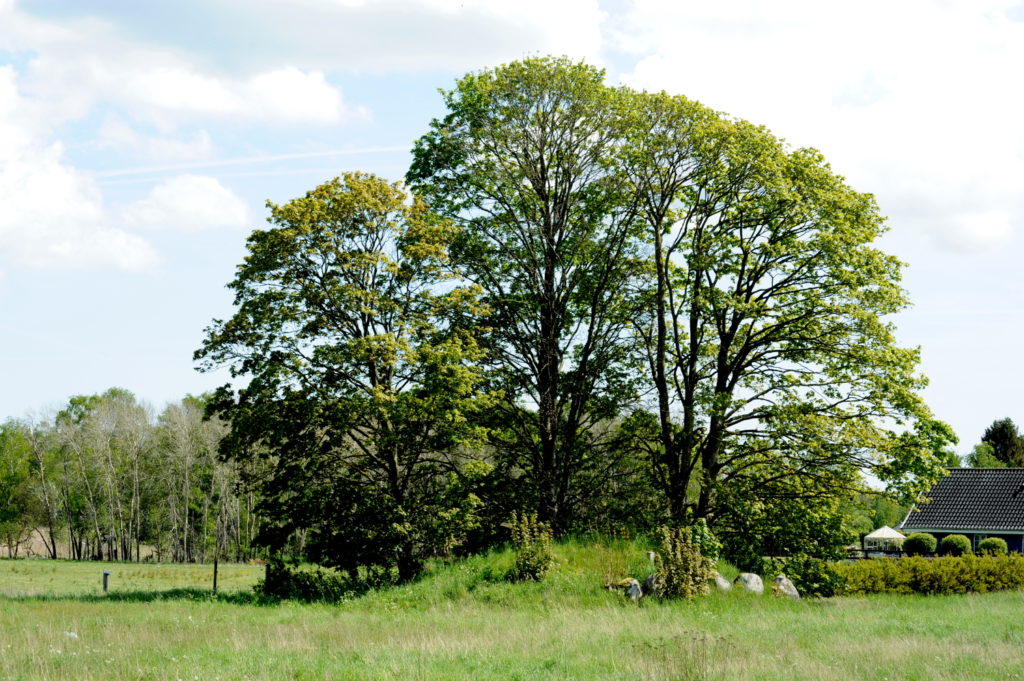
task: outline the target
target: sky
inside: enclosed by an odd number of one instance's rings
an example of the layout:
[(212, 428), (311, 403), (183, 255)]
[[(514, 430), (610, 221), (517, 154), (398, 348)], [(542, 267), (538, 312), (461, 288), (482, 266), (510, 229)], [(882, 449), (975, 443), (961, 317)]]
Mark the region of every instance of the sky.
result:
[(1017, 347), (1024, 334), (1024, 79), (1024, 0), (741, 1), (639, 0), (183, 0), (128, 3), (120, 0), (0, 0), (0, 419), (44, 414), (75, 396), (123, 386), (156, 408), (226, 382), (225, 374), (198, 374), (191, 358), (211, 320), (231, 316), (232, 300), (226, 285), (244, 254), (245, 236), (265, 223), (267, 199), (280, 204), (347, 170), (361, 170), (399, 181), (408, 165), (411, 144), (443, 110), (439, 89), (449, 88), (460, 75), (531, 55), (568, 55), (606, 68), (609, 82), (686, 95), (716, 109), (763, 125), (792, 145), (817, 147), (856, 190), (874, 193), (891, 229), (878, 245), (908, 263), (903, 281), (914, 307), (892, 318), (901, 345), (921, 347), (921, 369), (931, 382), (924, 395), (937, 416), (954, 427), (967, 453), (991, 421), (1009, 416), (1024, 426), (1024, 357)]

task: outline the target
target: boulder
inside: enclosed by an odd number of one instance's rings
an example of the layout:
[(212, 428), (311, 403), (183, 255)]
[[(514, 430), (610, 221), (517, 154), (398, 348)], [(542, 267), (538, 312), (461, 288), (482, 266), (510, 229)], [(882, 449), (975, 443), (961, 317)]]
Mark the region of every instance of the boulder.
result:
[(773, 590), (773, 595), (785, 596), (792, 599), (800, 599), (801, 595), (793, 583), (788, 578), (783, 575), (779, 575), (774, 579)]
[(718, 573), (717, 571), (713, 571), (712, 574), (713, 580), (716, 588), (721, 591), (728, 591), (732, 589), (732, 584)]
[(623, 588), (625, 595), (635, 602), (639, 601), (643, 594), (639, 581), (631, 577), (620, 581), (617, 586)]
[(660, 574), (655, 572), (647, 576), (644, 583), (644, 593), (653, 596), (662, 596), (663, 580)]
[(733, 582), (739, 584), (744, 591), (760, 595), (764, 593), (764, 586), (762, 580), (758, 575), (751, 573), (741, 573)]

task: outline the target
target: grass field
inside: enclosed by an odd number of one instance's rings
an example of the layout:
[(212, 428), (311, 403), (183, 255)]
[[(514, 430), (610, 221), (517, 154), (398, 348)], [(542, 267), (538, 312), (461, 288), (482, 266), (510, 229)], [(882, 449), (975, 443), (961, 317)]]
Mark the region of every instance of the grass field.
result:
[[(110, 593), (115, 596), (124, 596), (141, 591), (181, 589), (212, 590), (213, 570), (211, 565), (111, 563), (38, 560), (0, 560), (0, 596), (14, 597), (33, 596), (102, 596), (102, 572), (110, 571), (109, 584)], [(263, 566), (223, 564), (218, 567), (218, 588), (229, 592), (248, 591), (263, 574)]]
[[(511, 558), (500, 552), (437, 568), (417, 583), (374, 593), (339, 605), (286, 603), (260, 604), (248, 589), (262, 569), (248, 566), (221, 566), (221, 597), (208, 596), (210, 567), (18, 561), (0, 562), (0, 679), (222, 679), (625, 680), (894, 680), (1024, 679), (1024, 593), (936, 597), (891, 596), (794, 601), (732, 593), (718, 594), (690, 603), (646, 603), (638, 607), (600, 587), (609, 578), (631, 573), (642, 577), (647, 567), (642, 545), (597, 546), (572, 543), (557, 547), (559, 560), (551, 578), (540, 584), (511, 585), (497, 578)], [(111, 570), (111, 594), (103, 596), (99, 587), (102, 569)]]

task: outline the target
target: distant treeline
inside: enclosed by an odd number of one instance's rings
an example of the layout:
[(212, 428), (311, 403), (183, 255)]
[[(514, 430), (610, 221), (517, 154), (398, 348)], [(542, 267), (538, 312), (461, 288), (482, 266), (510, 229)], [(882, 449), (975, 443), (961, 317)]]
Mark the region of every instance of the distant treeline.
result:
[(53, 558), (140, 561), (210, 562), (216, 554), (225, 559), (242, 560), (250, 557), (256, 526), (253, 497), (236, 491), (238, 476), (235, 465), (218, 460), (217, 447), (228, 428), (218, 419), (203, 420), (204, 399), (189, 396), (156, 415), (130, 392), (116, 387), (100, 395), (76, 396), (57, 414), (36, 420), (12, 420), (0, 425), (0, 544), (10, 558), (38, 553)]

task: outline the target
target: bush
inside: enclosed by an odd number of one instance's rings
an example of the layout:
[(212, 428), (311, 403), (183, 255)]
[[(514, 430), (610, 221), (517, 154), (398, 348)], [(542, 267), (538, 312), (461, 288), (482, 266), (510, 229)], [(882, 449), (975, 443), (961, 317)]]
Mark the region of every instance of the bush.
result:
[(522, 581), (541, 581), (550, 569), (554, 561), (551, 546), (551, 530), (547, 524), (538, 522), (536, 513), (530, 514), (513, 512), (509, 525), (512, 535), (512, 542), (516, 561), (506, 574), (506, 580), (517, 582)]
[(696, 521), (692, 527), (692, 538), (702, 556), (715, 563), (720, 556), (722, 548), (721, 542), (717, 539), (708, 526), (705, 519), (701, 518)]
[(851, 595), (886, 593), (956, 594), (1014, 589), (1024, 589), (1024, 558), (1019, 554), (996, 556), (977, 556), (967, 554), (961, 557), (948, 557), (933, 559), (918, 557), (864, 560), (835, 566), (837, 574), (845, 580), (844, 593)]
[(926, 533), (912, 533), (906, 537), (902, 545), (902, 550), (909, 556), (921, 556), (930, 554), (934, 552), (937, 545), (937, 541), (933, 535)]
[(766, 577), (783, 574), (790, 579), (803, 596), (831, 597), (843, 593), (844, 580), (836, 571), (831, 563), (811, 556), (801, 554), (790, 557), (772, 560), (771, 569), (765, 571)]
[(980, 555), (1006, 555), (1008, 552), (1008, 547), (1006, 541), (997, 537), (989, 537), (979, 542), (978, 547), (978, 551)]
[(956, 557), (965, 555), (972, 554), (971, 543), (966, 536), (958, 534), (945, 536), (939, 543), (938, 548), (939, 555), (944, 556), (952, 556)]
[[(309, 601), (337, 602), (351, 598), (369, 589), (374, 580), (354, 580), (348, 575), (318, 568), (312, 571), (299, 569), (285, 565), (281, 560), (273, 560), (267, 564), (265, 579), (258, 581), (254, 588), (256, 592), (273, 598)], [(394, 581), (389, 578), (383, 581)]]
[(661, 541), (660, 549), (656, 555), (657, 572), (662, 586), (660, 594), (666, 597), (691, 598), (708, 593), (713, 566), (712, 561), (702, 555), (691, 528), (676, 528), (660, 527)]

